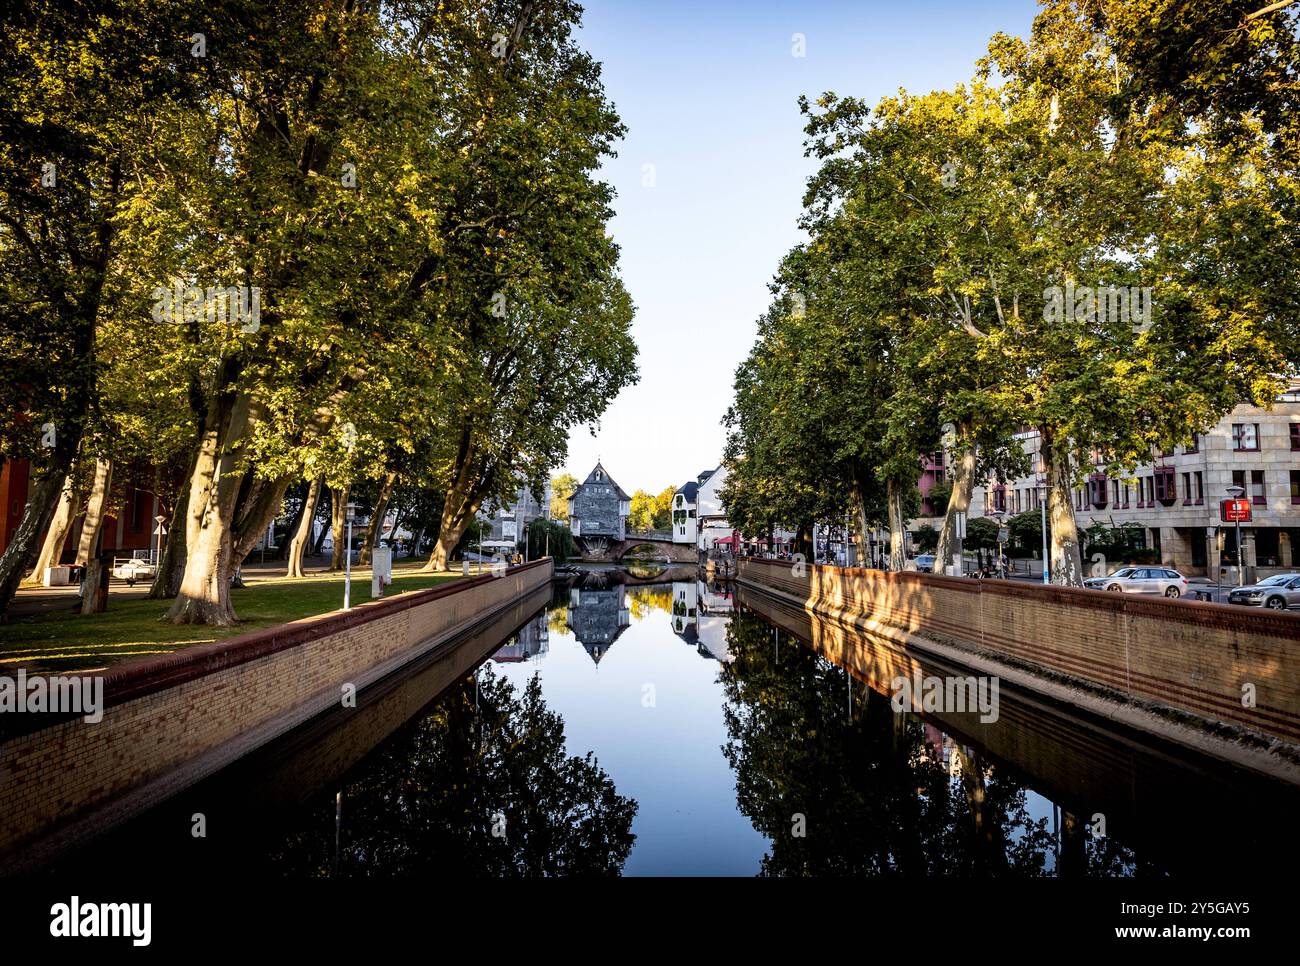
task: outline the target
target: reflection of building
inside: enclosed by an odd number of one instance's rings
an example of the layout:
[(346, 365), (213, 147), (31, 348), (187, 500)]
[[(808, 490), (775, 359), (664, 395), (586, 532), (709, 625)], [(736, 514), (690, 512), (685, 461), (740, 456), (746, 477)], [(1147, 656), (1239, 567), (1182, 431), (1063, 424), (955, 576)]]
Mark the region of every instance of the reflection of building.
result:
[(697, 625), (698, 617), (697, 587), (695, 581), (678, 581), (672, 583), (672, 615), (671, 619), (673, 632), (689, 644), (695, 645), (698, 641)]
[(696, 587), (698, 604), (697, 631), (698, 642), (697, 648), (701, 656), (714, 659), (724, 663), (733, 660), (728, 648), (726, 633), (733, 607), (732, 594), (728, 584), (716, 582), (711, 586), (704, 581), (697, 581)]
[(583, 589), (575, 587), (570, 590), (570, 599), (567, 615), (568, 626), (578, 641), (597, 664), (630, 623), (630, 613), (624, 598), (625, 588), (619, 584), (607, 589)]
[(531, 657), (539, 657), (547, 653), (549, 644), (549, 636), (547, 620), (547, 613), (543, 613), (522, 627), (507, 645), (503, 646), (493, 655), (492, 660), (497, 663), (515, 663), (524, 661)]
[(611, 542), (624, 540), (626, 533), (626, 519), (630, 511), (630, 498), (609, 475), (599, 462), (568, 500), (571, 533), (592, 553), (601, 553)]

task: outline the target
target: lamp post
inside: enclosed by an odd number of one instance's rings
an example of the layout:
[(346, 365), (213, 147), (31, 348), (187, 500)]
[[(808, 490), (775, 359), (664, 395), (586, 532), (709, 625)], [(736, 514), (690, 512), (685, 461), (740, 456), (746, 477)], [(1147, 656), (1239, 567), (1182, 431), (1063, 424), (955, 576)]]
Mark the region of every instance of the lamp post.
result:
[(1005, 511), (994, 509), (989, 515), (993, 518), (998, 528), (997, 538), (997, 559), (995, 565), (995, 574), (1001, 578), (1005, 578), (1005, 574), (1002, 571), (1002, 550), (1003, 546), (1002, 533), (1002, 524)]
[(1040, 450), (1035, 457), (1036, 486), (1035, 493), (1039, 494), (1040, 502), (1042, 539), (1043, 584), (1050, 584), (1050, 573), (1046, 506), (1049, 489), (1047, 474), (1047, 466)]
[(349, 501), (345, 508), (346, 530), (345, 557), (345, 592), (343, 610), (350, 610), (350, 570), (352, 535), (352, 528), (356, 507), (355, 503)]
[[(1233, 515), (1237, 517), (1235, 524), (1236, 550), (1237, 554), (1238, 586), (1244, 586), (1244, 563), (1239, 512)], [(1229, 497), (1234, 500), (1240, 499), (1246, 492), (1244, 487), (1234, 485), (1226, 488)]]
[(161, 564), (162, 540), (166, 533), (165, 523), (167, 518), (162, 515), (157, 515), (155, 519), (157, 526), (154, 532), (158, 539), (154, 562), (156, 567)]

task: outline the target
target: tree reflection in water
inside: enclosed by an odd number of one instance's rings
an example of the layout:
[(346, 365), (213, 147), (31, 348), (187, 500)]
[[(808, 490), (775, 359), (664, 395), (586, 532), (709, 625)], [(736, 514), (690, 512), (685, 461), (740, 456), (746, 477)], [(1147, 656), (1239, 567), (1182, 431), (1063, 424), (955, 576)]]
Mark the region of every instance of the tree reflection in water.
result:
[(844, 670), (781, 632), (778, 642), (772, 626), (751, 613), (736, 612), (726, 634), (734, 661), (721, 667), (728, 741), (723, 750), (736, 775), (738, 806), (771, 842), (759, 874), (768, 876), (857, 875), (953, 876), (1122, 875), (1136, 871), (1130, 852), (1110, 839), (1092, 839), (1083, 823), (1067, 815), (1057, 838), (1044, 818), (1034, 819), (1026, 807), (1026, 788), (981, 759), (978, 752), (947, 740), (915, 714), (895, 714), (888, 699), (853, 679), (850, 713), (850, 680)]
[(336, 855), (336, 802), (332, 794), (297, 831), (270, 852), (276, 870), (295, 875), (398, 876), (430, 871), (475, 876), (619, 875), (634, 841), (631, 827), (638, 804), (618, 794), (612, 781), (591, 756), (566, 756), (562, 718), (545, 706), (538, 677), (534, 675), (521, 695), (487, 666), (480, 670), (477, 692), (472, 678), (449, 691), (425, 717), (378, 752), (342, 790)]

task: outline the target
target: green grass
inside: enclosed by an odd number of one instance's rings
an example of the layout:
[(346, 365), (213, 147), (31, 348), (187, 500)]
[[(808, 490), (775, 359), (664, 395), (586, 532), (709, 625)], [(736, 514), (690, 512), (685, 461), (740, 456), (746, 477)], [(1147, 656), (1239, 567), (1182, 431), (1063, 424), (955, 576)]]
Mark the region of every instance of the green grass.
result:
[[(94, 671), (128, 659), (171, 651), (339, 609), (342, 605), (343, 575), (323, 575), (300, 579), (276, 578), (231, 591), (232, 603), (241, 623), (233, 627), (221, 628), (193, 625), (175, 626), (161, 620), (172, 602), (141, 599), (110, 599), (107, 613), (83, 616), (68, 610), (18, 618), (0, 628), (0, 673), (9, 673), (19, 665), (40, 672)], [(394, 579), (384, 596), (430, 587), (459, 577), (456, 573), (419, 574), (394, 568)], [(352, 575), (352, 603), (357, 604), (370, 600), (370, 574)]]

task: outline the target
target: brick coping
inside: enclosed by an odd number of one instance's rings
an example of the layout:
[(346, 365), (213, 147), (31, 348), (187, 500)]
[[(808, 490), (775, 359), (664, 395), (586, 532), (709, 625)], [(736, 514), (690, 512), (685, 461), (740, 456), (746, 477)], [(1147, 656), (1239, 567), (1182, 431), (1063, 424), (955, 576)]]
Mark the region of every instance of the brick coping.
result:
[[(1189, 626), (1255, 633), (1300, 641), (1300, 615), (1212, 602), (1194, 602), (1182, 599), (1146, 598), (1055, 585), (998, 579), (978, 579), (905, 571), (882, 571), (865, 568), (846, 568), (804, 563), (808, 570), (840, 576), (858, 575), (895, 584), (939, 587), (964, 593), (1038, 599), (1111, 614), (1119, 612), (1171, 621)], [(739, 561), (789, 570), (789, 561), (740, 556)]]

